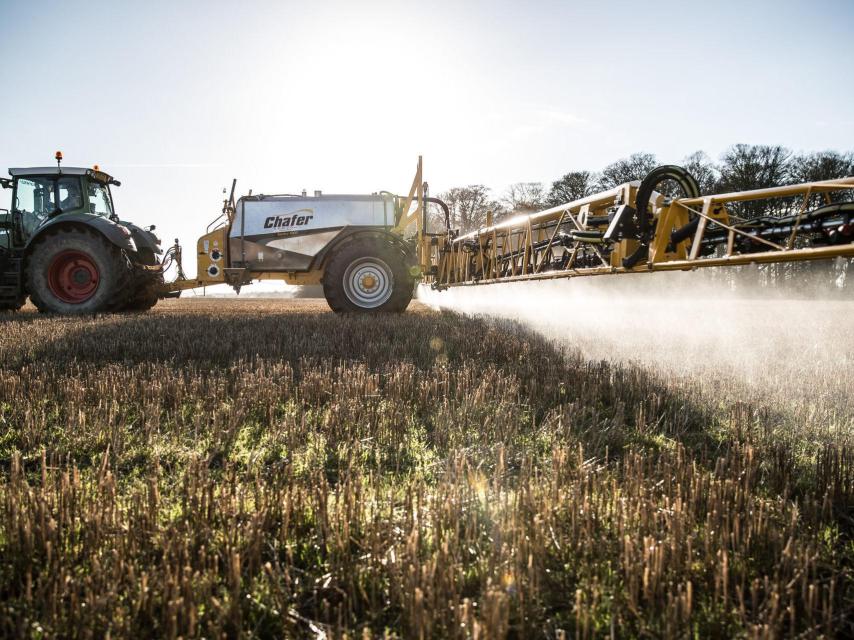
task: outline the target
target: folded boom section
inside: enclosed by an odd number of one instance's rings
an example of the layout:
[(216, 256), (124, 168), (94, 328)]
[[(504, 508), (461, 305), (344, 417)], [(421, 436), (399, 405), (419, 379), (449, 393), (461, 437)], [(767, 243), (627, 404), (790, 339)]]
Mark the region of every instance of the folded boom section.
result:
[[(701, 196), (693, 178), (678, 166), (659, 167), (642, 181), (636, 181), (540, 212), (505, 220), (477, 231), (432, 243), (430, 280), (435, 288), (518, 280), (555, 278), (635, 272), (695, 269), (702, 267), (813, 260), (854, 256), (854, 177), (750, 191)], [(795, 203), (786, 215), (746, 219), (739, 217), (740, 203), (760, 200)]]

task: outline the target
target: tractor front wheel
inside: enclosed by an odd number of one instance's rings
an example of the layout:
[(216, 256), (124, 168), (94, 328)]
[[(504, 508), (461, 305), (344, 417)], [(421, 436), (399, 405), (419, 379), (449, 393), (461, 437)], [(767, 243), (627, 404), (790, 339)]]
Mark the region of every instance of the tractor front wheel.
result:
[(29, 258), (27, 268), (27, 288), (32, 301), (39, 311), (66, 314), (94, 313), (113, 310), (125, 300), (125, 277), (128, 269), (121, 259), (120, 251), (94, 232), (72, 228), (59, 230), (38, 241)]
[[(158, 290), (164, 282), (164, 278), (162, 272), (155, 275), (139, 273), (132, 277), (129, 287), (129, 294), (120, 310), (125, 311), (146, 311), (156, 305), (159, 299)], [(136, 259), (142, 264), (148, 266), (157, 266), (158, 262), (156, 255), (149, 249), (143, 249), (137, 252)]]
[(155, 306), (158, 301), (157, 286), (157, 282), (137, 287), (132, 295), (122, 307), (121, 310), (134, 311), (146, 311)]

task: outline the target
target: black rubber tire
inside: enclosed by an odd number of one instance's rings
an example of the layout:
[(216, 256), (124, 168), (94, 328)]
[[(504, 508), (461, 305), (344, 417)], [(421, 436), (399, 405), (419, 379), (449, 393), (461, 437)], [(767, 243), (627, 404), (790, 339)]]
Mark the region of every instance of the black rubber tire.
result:
[[(34, 305), (43, 313), (84, 314), (118, 310), (127, 299), (129, 270), (121, 254), (120, 250), (96, 232), (74, 228), (63, 228), (40, 239), (32, 250), (27, 262), (26, 275), (27, 290)], [(95, 292), (91, 297), (79, 303), (70, 303), (62, 300), (53, 293), (48, 283), (48, 271), (54, 257), (68, 249), (86, 254), (97, 268), (99, 281)]]
[(142, 285), (138, 285), (135, 291), (122, 307), (122, 310), (133, 311), (146, 311), (155, 306), (158, 300), (157, 287), (157, 283), (149, 283)]
[[(126, 300), (122, 305), (120, 311), (146, 311), (155, 306), (159, 298), (158, 293), (158, 287), (164, 283), (163, 275), (151, 276), (140, 274), (131, 280), (129, 287), (129, 294)], [(157, 258), (151, 250), (147, 249), (140, 251), (136, 257), (141, 263), (147, 266), (153, 266), (158, 264)]]
[[(325, 268), (322, 282), (325, 297), (332, 310), (338, 313), (399, 313), (405, 310), (413, 297), (415, 282), (410, 270), (412, 265), (411, 254), (391, 240), (376, 236), (353, 236), (332, 249), (332, 256)], [(378, 306), (372, 307), (360, 306), (358, 301), (351, 299), (346, 292), (344, 280), (348, 268), (351, 264), (366, 258), (375, 258), (385, 263), (392, 273), (391, 294), (387, 300)]]

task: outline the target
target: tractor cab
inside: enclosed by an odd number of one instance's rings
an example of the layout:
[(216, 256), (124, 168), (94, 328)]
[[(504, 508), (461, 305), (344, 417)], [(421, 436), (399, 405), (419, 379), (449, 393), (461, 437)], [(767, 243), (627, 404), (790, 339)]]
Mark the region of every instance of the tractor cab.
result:
[(38, 167), (34, 168), (9, 168), (10, 179), (0, 179), (2, 186), (13, 190), (10, 210), (0, 210), (0, 246), (12, 248), (25, 246), (33, 236), (42, 226), (58, 217), (73, 214), (95, 216), (117, 222), (110, 187), (121, 183), (100, 170), (72, 167)]

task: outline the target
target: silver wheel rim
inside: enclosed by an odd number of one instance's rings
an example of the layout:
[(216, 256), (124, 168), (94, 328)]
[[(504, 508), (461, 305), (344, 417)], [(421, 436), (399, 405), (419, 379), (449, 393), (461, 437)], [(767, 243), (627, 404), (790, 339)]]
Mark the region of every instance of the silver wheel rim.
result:
[(373, 257), (366, 257), (355, 260), (349, 265), (344, 274), (343, 283), (345, 294), (352, 303), (363, 308), (376, 308), (387, 302), (393, 293), (394, 281), (392, 271), (384, 261)]

